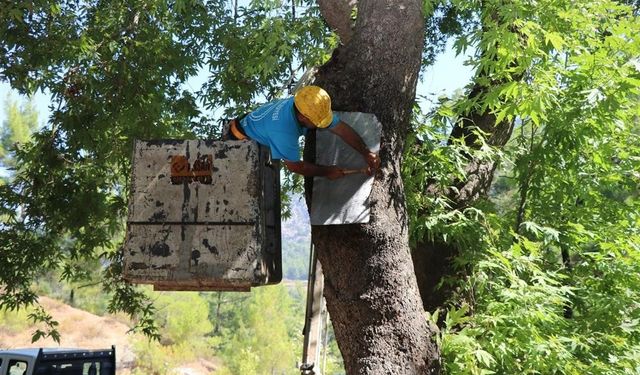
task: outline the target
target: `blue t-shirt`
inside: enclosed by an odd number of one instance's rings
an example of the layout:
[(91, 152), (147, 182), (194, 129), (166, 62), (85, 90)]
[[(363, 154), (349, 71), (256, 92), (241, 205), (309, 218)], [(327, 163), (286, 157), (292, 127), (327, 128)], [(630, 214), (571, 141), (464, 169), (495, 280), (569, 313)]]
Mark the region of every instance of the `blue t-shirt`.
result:
[[(244, 117), (241, 121), (241, 125), (248, 137), (263, 145), (270, 147), (271, 153), (273, 159), (283, 159), (289, 161), (301, 161), (300, 157), (299, 140), (300, 136), (306, 135), (308, 129), (300, 124), (295, 116), (294, 103), (293, 97), (285, 99), (276, 100), (263, 105)], [(329, 127), (333, 127), (338, 124), (339, 118), (334, 113), (332, 122)]]

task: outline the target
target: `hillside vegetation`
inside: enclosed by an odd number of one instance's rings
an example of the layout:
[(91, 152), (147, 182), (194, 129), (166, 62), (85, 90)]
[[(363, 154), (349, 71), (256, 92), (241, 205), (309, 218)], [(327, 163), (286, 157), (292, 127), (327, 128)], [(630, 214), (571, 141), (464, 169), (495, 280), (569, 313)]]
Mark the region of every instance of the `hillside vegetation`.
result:
[[(296, 364), (302, 352), (302, 327), (304, 323), (304, 296), (306, 289), (304, 282), (285, 282), (280, 285), (252, 289), (251, 293), (212, 292), (208, 293), (184, 292), (158, 292), (146, 291), (155, 302), (157, 309), (155, 315), (161, 328), (158, 342), (130, 331), (133, 326), (123, 315), (113, 315), (103, 311), (88, 312), (81, 309), (87, 300), (86, 309), (96, 309), (106, 297), (95, 294), (90, 299), (91, 287), (77, 289), (71, 294), (70, 285), (44, 282), (49, 290), (65, 302), (48, 297), (40, 297), (39, 302), (59, 325), (60, 340), (58, 344), (52, 337), (42, 337), (32, 344), (32, 335), (43, 327), (32, 325), (28, 318), (38, 310), (0, 311), (0, 348), (37, 347), (74, 347), (95, 349), (116, 346), (118, 375), (174, 374), (197, 375), (220, 374), (224, 375), (245, 374), (297, 374)], [(335, 343), (331, 342), (327, 355), (327, 374), (343, 374)]]

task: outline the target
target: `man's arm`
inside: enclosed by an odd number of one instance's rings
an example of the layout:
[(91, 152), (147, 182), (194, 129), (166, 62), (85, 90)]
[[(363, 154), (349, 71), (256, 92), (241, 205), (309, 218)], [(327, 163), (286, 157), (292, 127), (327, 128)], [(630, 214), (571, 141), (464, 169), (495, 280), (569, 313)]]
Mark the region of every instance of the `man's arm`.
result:
[(290, 171), (309, 177), (314, 176), (326, 177), (332, 180), (340, 178), (344, 176), (344, 169), (334, 166), (322, 166), (318, 165), (305, 161), (299, 161), (295, 162), (284, 160), (285, 164)]
[(328, 130), (337, 135), (349, 145), (364, 157), (369, 167), (370, 176), (380, 165), (380, 160), (378, 154), (370, 151), (362, 139), (349, 125), (342, 121), (341, 121), (334, 127)]

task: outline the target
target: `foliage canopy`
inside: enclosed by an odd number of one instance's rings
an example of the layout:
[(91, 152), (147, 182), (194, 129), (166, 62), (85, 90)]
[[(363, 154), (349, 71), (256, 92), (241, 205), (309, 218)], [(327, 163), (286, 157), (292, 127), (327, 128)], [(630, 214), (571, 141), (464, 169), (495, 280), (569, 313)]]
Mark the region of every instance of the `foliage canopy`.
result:
[[(640, 146), (640, 79), (638, 21), (632, 9), (614, 2), (592, 1), (587, 3), (510, 1), (507, 7), (504, 2), (488, 2), (484, 12), (477, 13), (480, 26), (464, 31), (457, 40), (458, 46), (478, 45), (478, 55), (472, 62), (477, 68), (476, 83), (487, 88), (482, 96), (446, 98), (416, 126), (416, 137), (406, 156), (405, 170), (414, 241), (428, 238), (455, 244), (461, 250), (454, 262), (458, 273), (441, 282), (458, 286), (448, 311), (440, 310), (432, 318), (443, 324), (442, 345), (446, 371), (457, 374), (523, 373), (604, 374), (636, 373), (639, 368), (638, 285), (640, 238), (639, 194)], [(424, 194), (424, 185), (435, 184), (444, 192), (470, 177), (465, 167), (470, 160), (499, 162), (498, 176), (488, 197), (468, 206), (458, 206), (446, 196)], [(497, 123), (504, 120), (513, 123), (514, 133), (505, 147), (496, 148), (488, 144), (489, 135), (476, 128), (476, 146), (449, 139), (446, 129), (479, 109), (493, 111)]]
[[(640, 39), (637, 2), (544, 0), (424, 1), (427, 29), (423, 62), (430, 63), (449, 37), (457, 51), (475, 50), (468, 63), (477, 71), (464, 96), (443, 98), (429, 114), (418, 114), (404, 158), (404, 177), (413, 244), (435, 239), (459, 248), (455, 273), (441, 282), (457, 288), (449, 303), (430, 317), (443, 325), (441, 340), (446, 371), (457, 374), (523, 373), (607, 374), (638, 373), (640, 365), (640, 262), (640, 172)], [(137, 1), (131, 4), (96, 1), (21, 1), (0, 8), (0, 77), (24, 94), (46, 89), (53, 95), (53, 112), (46, 125), (11, 151), (14, 173), (10, 182), (0, 186), (2, 224), (0, 228), (0, 307), (15, 309), (36, 302), (32, 283), (46, 270), (61, 269), (65, 281), (84, 276), (80, 261), (100, 258), (104, 267), (104, 288), (112, 297), (109, 309), (125, 311), (138, 319), (140, 330), (154, 336), (154, 308), (143, 292), (121, 281), (118, 248), (123, 235), (132, 139), (214, 137), (217, 118), (248, 110), (259, 101), (284, 95), (305, 69), (326, 61), (339, 40), (327, 30), (314, 4), (307, 2), (254, 1), (244, 6), (216, 0)], [(493, 188), (480, 199), (460, 205), (454, 199), (459, 182), (470, 180), (469, 162), (499, 164)], [(492, 114), (495, 124), (508, 123), (514, 131), (507, 145), (493, 146), (490, 134), (471, 125), (467, 138), (450, 137), (449, 131), (480, 112)], [(189, 79), (204, 70), (208, 80), (197, 92), (189, 87)], [(4, 156), (13, 136), (2, 133)]]

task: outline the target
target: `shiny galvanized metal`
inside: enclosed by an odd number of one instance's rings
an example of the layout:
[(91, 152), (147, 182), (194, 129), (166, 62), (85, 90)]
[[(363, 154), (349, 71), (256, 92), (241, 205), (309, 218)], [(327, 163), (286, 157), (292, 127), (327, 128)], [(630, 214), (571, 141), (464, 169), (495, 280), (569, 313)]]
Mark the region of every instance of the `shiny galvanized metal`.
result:
[(133, 160), (132, 187), (129, 208), (127, 235), (123, 250), (125, 279), (136, 283), (153, 284), (156, 290), (248, 290), (253, 286), (277, 283), (282, 278), (281, 263), (279, 174), (279, 163), (270, 161), (268, 149), (248, 141), (168, 140), (164, 141), (136, 141)]
[[(334, 181), (323, 177), (314, 177), (312, 200), (310, 212), (310, 219), (311, 225), (333, 225), (369, 223), (370, 207), (369, 197), (371, 193), (374, 177), (361, 173), (353, 173)], [(358, 152), (344, 142), (339, 136), (328, 131), (318, 131), (316, 139), (316, 162), (321, 165), (335, 165), (351, 170), (355, 172), (367, 167), (366, 161)], [(355, 112), (336, 112), (341, 120), (347, 123), (358, 133), (369, 149), (375, 152), (379, 152), (382, 126), (374, 114)]]

